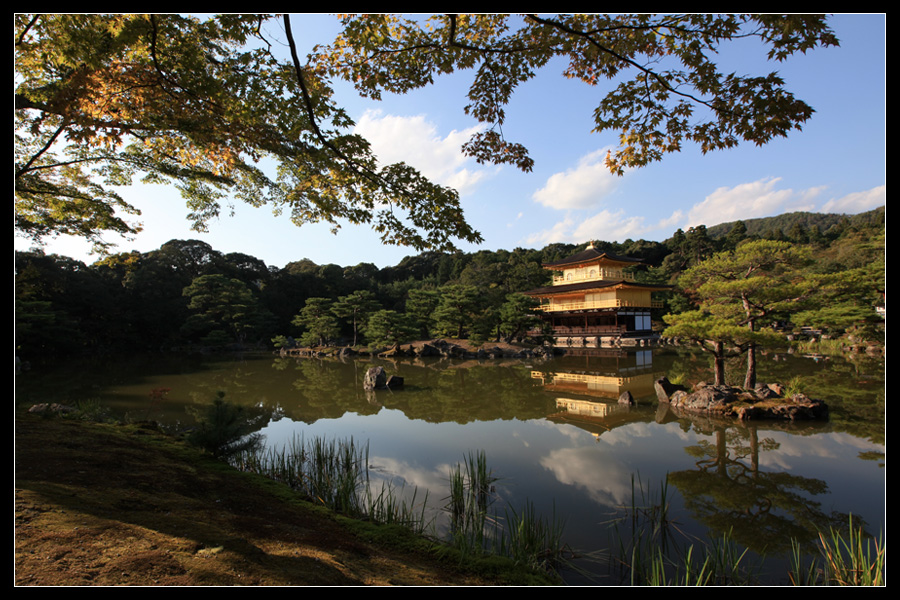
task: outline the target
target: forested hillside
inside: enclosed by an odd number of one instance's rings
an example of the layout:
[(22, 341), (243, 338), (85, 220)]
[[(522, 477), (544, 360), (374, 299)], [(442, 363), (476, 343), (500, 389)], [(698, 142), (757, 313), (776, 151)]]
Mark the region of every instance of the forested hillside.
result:
[[(474, 340), (515, 339), (535, 324), (531, 303), (518, 292), (549, 284), (551, 274), (540, 265), (570, 255), (584, 245), (554, 244), (542, 248), (450, 253), (427, 252), (407, 257), (395, 266), (379, 268), (369, 262), (350, 266), (320, 265), (303, 258), (277, 269), (250, 255), (225, 254), (198, 240), (172, 240), (155, 251), (112, 254), (90, 265), (37, 250), (16, 253), (15, 274), (16, 355), (24, 359), (87, 353), (162, 351), (191, 347), (219, 348), (240, 347), (269, 348), (283, 344), (389, 344), (428, 336), (467, 337)], [(664, 242), (626, 240), (621, 243), (593, 241), (601, 250), (643, 259), (646, 264), (635, 269), (638, 281), (675, 284), (686, 269), (752, 238), (777, 239), (813, 249), (809, 273), (855, 273), (843, 296), (830, 298), (827, 309), (843, 306), (840, 318), (832, 311), (803, 311), (803, 324), (843, 331), (860, 320), (871, 321), (870, 335), (884, 335), (873, 308), (884, 305), (884, 209), (854, 216), (795, 214), (705, 228), (701, 226), (678, 232)], [(697, 300), (676, 287), (654, 319), (691, 309)]]
[[(742, 220), (748, 236), (757, 236), (768, 239), (785, 239), (793, 241), (809, 241), (824, 238), (838, 238), (843, 229), (848, 227), (863, 228), (884, 226), (884, 207), (856, 215), (846, 215), (829, 213), (793, 212), (771, 217)], [(708, 228), (709, 235), (716, 239), (724, 238), (738, 222), (728, 222)]]

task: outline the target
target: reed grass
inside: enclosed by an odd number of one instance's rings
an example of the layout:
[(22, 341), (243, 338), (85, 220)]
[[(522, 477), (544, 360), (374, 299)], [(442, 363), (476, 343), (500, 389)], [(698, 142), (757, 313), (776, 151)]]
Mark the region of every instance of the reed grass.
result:
[[(676, 523), (669, 516), (667, 484), (663, 482), (658, 495), (651, 494), (632, 478), (632, 500), (624, 515), (610, 522), (616, 530), (617, 548), (608, 555), (615, 575), (621, 584), (659, 586), (730, 585), (754, 585), (759, 583), (759, 565), (749, 561), (749, 551), (735, 542), (730, 531), (708, 541), (692, 540), (680, 533)], [(848, 530), (830, 529), (830, 533), (818, 532), (819, 557), (810, 557), (796, 540), (792, 542), (791, 565), (788, 575), (792, 585), (885, 586), (885, 547), (882, 537), (875, 538), (866, 535), (862, 528), (854, 524), (851, 516)]]
[(460, 551), (462, 556), (490, 554), (503, 556), (531, 569), (553, 574), (564, 564), (568, 551), (562, 542), (565, 522), (556, 516), (555, 507), (551, 518), (546, 518), (538, 515), (532, 502), (526, 501), (525, 505), (519, 512), (507, 504), (502, 516), (491, 508), (496, 500), (495, 483), (500, 480), (488, 469), (485, 453), (481, 451), (476, 453), (470, 453), (464, 462), (452, 469), (449, 477), (450, 491), (445, 508), (450, 518), (450, 544)]
[(231, 464), (241, 470), (256, 473), (284, 483), (305, 497), (340, 513), (356, 518), (367, 518), (380, 523), (401, 524), (418, 533), (425, 533), (430, 521), (426, 516), (427, 493), (422, 503), (417, 505), (418, 490), (414, 491), (410, 500), (404, 499), (400, 489), (385, 481), (379, 490), (374, 490), (369, 473), (369, 445), (359, 445), (352, 439), (327, 441), (319, 437), (308, 441), (301, 436), (296, 436), (280, 449), (270, 448), (263, 450), (245, 452), (231, 458)]
[(426, 491), (421, 502), (416, 502), (419, 494), (418, 489), (414, 487), (411, 498), (405, 499), (402, 489), (395, 488), (391, 482), (383, 482), (379, 494), (370, 494), (367, 503), (367, 512), (370, 519), (378, 523), (400, 525), (420, 535), (426, 535), (433, 527), (433, 518), (428, 516), (428, 495)]
[(733, 540), (730, 532), (726, 532), (720, 539), (674, 546), (666, 549), (650, 544), (633, 546), (626, 560), (620, 555), (622, 582), (631, 585), (662, 586), (754, 585), (756, 579), (754, 566), (746, 564), (747, 549), (743, 549)]
[[(386, 481), (376, 490), (369, 477), (368, 446), (358, 446), (352, 439), (343, 441), (306, 440), (296, 436), (282, 448), (240, 453), (231, 458), (230, 463), (238, 469), (263, 475), (283, 483), (309, 499), (352, 517), (362, 517), (381, 523), (401, 525), (419, 534), (425, 534), (434, 530), (434, 518), (429, 515), (427, 492), (421, 500), (417, 488), (410, 494)], [(564, 547), (561, 541), (565, 524), (554, 516), (549, 519), (539, 517), (530, 502), (519, 513), (508, 506), (503, 519), (492, 509), (496, 496), (495, 484), (499, 479), (489, 470), (485, 453), (471, 453), (451, 471), (449, 479), (450, 492), (443, 507), (450, 520), (448, 544), (457, 550), (461, 558), (492, 554), (506, 556), (523, 565), (552, 574), (562, 562)]]
[[(669, 549), (669, 541), (676, 526), (669, 518), (668, 480), (663, 480), (658, 496), (645, 489), (638, 476), (631, 475), (631, 498), (629, 507), (623, 507), (624, 514), (610, 523), (615, 531), (618, 561), (614, 561), (621, 566), (631, 566), (632, 573), (630, 579), (634, 578), (634, 565), (643, 565), (656, 560), (658, 556), (665, 556)], [(621, 533), (624, 528), (626, 533)]]
[(861, 527), (855, 526), (851, 515), (849, 519), (849, 527), (846, 533), (831, 527), (829, 534), (820, 532), (818, 542), (821, 557), (805, 562), (797, 544), (793, 545), (791, 580), (794, 585), (885, 586), (886, 551), (882, 537), (874, 538), (867, 536)]
[(836, 356), (841, 356), (845, 354), (844, 348), (848, 342), (844, 339), (839, 338), (829, 339), (824, 339), (823, 338), (794, 342), (794, 347), (803, 352), (822, 354)]
[(632, 490), (631, 505), (624, 507), (624, 515), (610, 522), (614, 530), (615, 547), (609, 557), (612, 573), (622, 583), (632, 585), (666, 586), (671, 585), (687, 586), (706, 585), (750, 585), (753, 580), (753, 569), (746, 564), (747, 550), (739, 548), (730, 531), (718, 538), (707, 541), (692, 539), (682, 532), (670, 515), (668, 481), (664, 480), (657, 494), (651, 491), (632, 475)]
[(450, 543), (464, 555), (484, 553), (488, 551), (488, 529), (494, 527), (496, 522), (488, 511), (494, 499), (494, 484), (497, 480), (488, 468), (485, 452), (470, 453), (462, 464), (458, 463), (450, 472), (449, 481), (449, 495), (444, 509), (450, 517)]
[(499, 553), (533, 569), (551, 573), (557, 572), (565, 562), (564, 558), (572, 552), (562, 543), (566, 520), (558, 518), (554, 507), (551, 517), (547, 518), (537, 514), (532, 502), (526, 501), (524, 508), (517, 513), (512, 507), (507, 507), (504, 521), (506, 525), (499, 538)]

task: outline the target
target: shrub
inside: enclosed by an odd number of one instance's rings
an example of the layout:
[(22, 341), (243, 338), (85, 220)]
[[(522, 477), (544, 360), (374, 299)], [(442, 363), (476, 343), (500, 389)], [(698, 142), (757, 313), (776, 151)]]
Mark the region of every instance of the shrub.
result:
[(217, 458), (226, 458), (234, 454), (255, 449), (261, 445), (262, 435), (256, 432), (258, 416), (243, 406), (232, 404), (224, 400), (224, 392), (217, 392), (217, 398), (202, 412), (196, 415), (199, 424), (188, 436), (188, 442), (210, 453)]

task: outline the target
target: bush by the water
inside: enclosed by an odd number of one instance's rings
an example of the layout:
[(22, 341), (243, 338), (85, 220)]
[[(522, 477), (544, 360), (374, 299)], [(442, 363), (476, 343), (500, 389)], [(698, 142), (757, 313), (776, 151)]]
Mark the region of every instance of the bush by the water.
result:
[(215, 400), (206, 409), (195, 414), (199, 425), (186, 436), (189, 443), (210, 453), (217, 458), (225, 458), (241, 452), (254, 450), (260, 447), (263, 438), (258, 432), (255, 415), (246, 407), (230, 403), (224, 400), (224, 392), (218, 392)]

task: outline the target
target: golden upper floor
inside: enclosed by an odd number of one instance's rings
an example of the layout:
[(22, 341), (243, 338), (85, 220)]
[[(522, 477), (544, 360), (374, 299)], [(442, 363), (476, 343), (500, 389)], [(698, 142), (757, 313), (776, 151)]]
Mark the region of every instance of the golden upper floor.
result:
[(544, 263), (543, 267), (561, 273), (553, 277), (552, 285), (564, 285), (576, 283), (595, 281), (634, 281), (634, 275), (624, 270), (628, 267), (641, 264), (641, 260), (618, 256), (597, 250), (591, 243), (585, 250), (559, 261)]
[(634, 281), (635, 279), (633, 274), (617, 268), (605, 268), (597, 266), (589, 266), (587, 267), (579, 267), (563, 270), (561, 275), (553, 277), (552, 281), (553, 285), (561, 285), (580, 282), (612, 280), (623, 281)]

